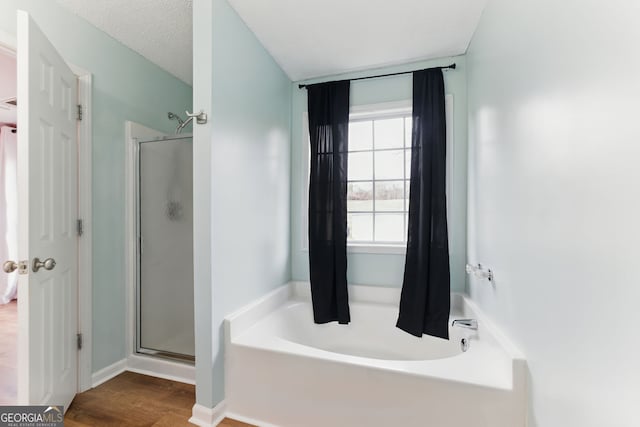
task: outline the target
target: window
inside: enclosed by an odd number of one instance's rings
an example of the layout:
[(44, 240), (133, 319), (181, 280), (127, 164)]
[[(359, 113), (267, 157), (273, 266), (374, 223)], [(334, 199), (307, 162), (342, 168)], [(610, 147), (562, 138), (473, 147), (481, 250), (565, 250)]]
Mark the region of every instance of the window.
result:
[[(411, 149), (412, 108), (410, 100), (406, 101), (372, 105), (350, 108), (347, 200), (348, 222), (348, 251), (353, 252), (378, 253), (403, 253), (406, 245), (408, 219)], [(453, 174), (453, 125), (452, 121), (453, 99), (451, 95), (446, 95), (447, 145), (447, 193), (448, 215), (450, 215), (451, 181)], [(309, 178), (309, 145), (308, 116), (303, 113), (303, 154), (305, 161), (305, 179)], [(308, 210), (308, 184), (303, 189), (303, 238), (302, 247), (308, 248), (307, 214)]]
[(401, 115), (351, 119), (349, 127), (348, 181), (347, 188), (348, 234), (348, 243), (405, 244), (407, 236), (407, 221), (411, 150), (411, 113), (407, 112)]

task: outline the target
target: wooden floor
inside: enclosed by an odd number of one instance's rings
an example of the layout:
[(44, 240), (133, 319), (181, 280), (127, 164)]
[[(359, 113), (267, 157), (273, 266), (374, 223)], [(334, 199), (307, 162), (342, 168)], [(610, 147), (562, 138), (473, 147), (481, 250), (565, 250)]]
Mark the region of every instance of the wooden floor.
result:
[(17, 302), (15, 300), (7, 304), (0, 305), (0, 405), (10, 405), (15, 403), (17, 398), (17, 333), (18, 329), (17, 308)]
[[(129, 427), (138, 426), (161, 427), (171, 427), (194, 426), (187, 421), (191, 415), (191, 409), (195, 402), (195, 386), (129, 372), (125, 372), (93, 389), (77, 395), (67, 412), (65, 416), (65, 427), (106, 426), (114, 426)], [(254, 427), (247, 424), (225, 418), (217, 427)]]

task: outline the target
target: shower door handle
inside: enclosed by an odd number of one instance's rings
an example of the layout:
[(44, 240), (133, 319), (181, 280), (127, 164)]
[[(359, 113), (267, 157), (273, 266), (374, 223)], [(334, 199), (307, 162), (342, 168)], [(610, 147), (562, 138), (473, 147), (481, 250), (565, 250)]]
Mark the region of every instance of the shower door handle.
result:
[(44, 268), (46, 270), (52, 270), (54, 269), (56, 265), (56, 261), (52, 258), (48, 258), (43, 261), (42, 262), (38, 257), (34, 258), (32, 268), (34, 272), (39, 272), (40, 268)]

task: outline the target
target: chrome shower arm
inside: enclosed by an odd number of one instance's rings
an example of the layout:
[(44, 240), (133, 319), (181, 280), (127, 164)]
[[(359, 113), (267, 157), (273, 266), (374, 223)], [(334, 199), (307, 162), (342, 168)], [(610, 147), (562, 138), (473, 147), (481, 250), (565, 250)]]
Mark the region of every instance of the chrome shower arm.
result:
[(192, 122), (194, 117), (192, 116), (190, 116), (184, 121), (179, 124), (176, 129), (176, 134), (180, 134), (183, 129), (190, 123)]

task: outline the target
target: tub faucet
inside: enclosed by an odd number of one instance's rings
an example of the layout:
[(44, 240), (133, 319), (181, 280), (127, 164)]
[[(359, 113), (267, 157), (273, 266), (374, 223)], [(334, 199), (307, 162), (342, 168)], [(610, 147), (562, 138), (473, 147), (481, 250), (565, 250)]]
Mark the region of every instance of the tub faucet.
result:
[(469, 329), (476, 330), (478, 329), (478, 324), (476, 319), (456, 319), (452, 321), (452, 326), (456, 326)]

